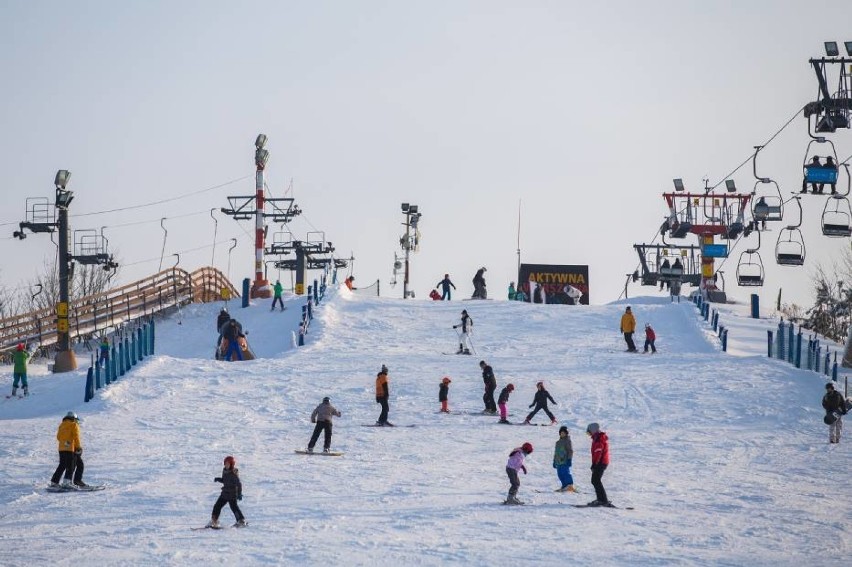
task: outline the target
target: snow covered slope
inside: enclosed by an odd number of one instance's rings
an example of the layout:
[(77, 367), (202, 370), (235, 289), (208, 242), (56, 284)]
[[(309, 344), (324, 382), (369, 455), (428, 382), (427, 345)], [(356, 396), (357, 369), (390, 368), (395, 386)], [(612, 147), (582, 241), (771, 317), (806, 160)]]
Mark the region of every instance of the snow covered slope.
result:
[[(43, 363), (32, 366), (30, 399), (0, 401), (3, 467), (0, 473), (0, 565), (234, 565), (309, 565), (571, 564), (590, 565), (704, 564), (749, 565), (833, 564), (852, 553), (852, 498), (848, 494), (852, 436), (829, 446), (820, 406), (824, 378), (763, 357), (760, 327), (743, 323), (730, 336), (732, 354), (723, 353), (693, 305), (652, 298), (630, 300), (640, 326), (650, 321), (658, 333), (657, 355), (627, 354), (617, 326), (625, 305), (562, 307), (491, 301), (425, 302), (354, 296), (346, 290), (336, 290), (316, 312), (306, 348), (290, 347), (301, 306), (294, 299), (285, 313), (269, 313), (269, 302), (231, 311), (244, 325), (258, 360), (234, 364), (211, 360), (217, 305), (194, 305), (157, 327), (158, 352), (87, 404), (82, 403), (84, 372), (49, 376)], [(517, 387), (509, 402), (511, 420), (522, 421), (540, 379), (559, 404), (552, 409), (573, 434), (575, 482), (583, 494), (553, 494), (558, 482), (551, 461), (558, 428), (499, 426), (496, 417), (476, 415), (482, 408), (481, 358), (493, 366), (500, 389), (509, 381)], [(55, 429), (68, 409), (81, 414), (87, 481), (110, 485), (99, 493), (48, 494), (43, 490), (56, 464)], [(189, 531), (207, 521), (221, 485), (212, 482), (228, 453), (236, 456), (243, 480), (248, 530)], [(603, 479), (612, 501), (636, 510), (580, 509), (569, 506), (595, 498), (589, 483), (589, 441), (583, 430), (594, 420), (610, 435), (612, 462)], [(296, 455), (311, 435), (310, 412), (326, 394), (344, 415), (335, 422), (333, 448), (346, 452), (344, 457), (323, 459)], [(527, 440), (535, 446), (519, 495), (526, 507), (502, 506), (509, 485), (504, 470), (509, 451)], [(374, 377), (383, 363), (390, 367), (391, 421), (414, 428), (368, 428), (380, 411), (374, 400)], [(474, 356), (443, 355), (458, 348), (454, 329), (463, 307), (475, 319)], [(451, 376), (450, 415), (439, 414), (438, 385), (442, 376)], [(233, 523), (227, 506), (221, 519)]]

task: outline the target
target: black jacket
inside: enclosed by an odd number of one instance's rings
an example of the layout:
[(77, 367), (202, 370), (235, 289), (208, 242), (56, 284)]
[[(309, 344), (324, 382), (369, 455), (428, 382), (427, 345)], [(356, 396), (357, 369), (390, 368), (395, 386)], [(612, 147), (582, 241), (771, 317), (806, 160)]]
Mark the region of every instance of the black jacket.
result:
[(536, 392), (533, 403), (529, 407), (537, 406), (542, 408), (547, 407), (547, 403), (548, 399), (555, 404), (557, 403), (555, 401), (546, 389), (542, 388)]
[(846, 413), (846, 403), (841, 393), (835, 390), (826, 393), (822, 400), (822, 406), (825, 410), (833, 412), (834, 411), (839, 411), (844, 414)]
[(491, 366), (486, 364), (482, 370), (482, 374), (483, 380), (487, 390), (495, 390), (497, 386), (496, 379)]
[(237, 468), (232, 469), (224, 468), (223, 467), (222, 476), (215, 479), (216, 482), (222, 482), (223, 484), (221, 495), (226, 498), (231, 499), (235, 498), (239, 499), (242, 494), (242, 486), (239, 476), (239, 472)]
[(483, 286), (484, 287), (485, 286), (484, 271), (481, 269), (476, 272), (476, 273), (472, 281), (475, 286), (478, 284)]
[(218, 314), (217, 320), (217, 332), (222, 332), (222, 326), (230, 319), (230, 315), (226, 312), (223, 311)]
[(439, 387), (439, 401), (443, 402), (448, 400), (448, 393), (449, 385), (447, 384), (441, 383)]
[(439, 282), (435, 287), (442, 287), (443, 291), (448, 291), (451, 285), (454, 290), (456, 288), (449, 278), (445, 278)]
[(498, 400), (498, 404), (504, 404), (508, 402), (509, 398), (511, 392), (507, 386), (502, 389), (500, 394), (499, 395)]

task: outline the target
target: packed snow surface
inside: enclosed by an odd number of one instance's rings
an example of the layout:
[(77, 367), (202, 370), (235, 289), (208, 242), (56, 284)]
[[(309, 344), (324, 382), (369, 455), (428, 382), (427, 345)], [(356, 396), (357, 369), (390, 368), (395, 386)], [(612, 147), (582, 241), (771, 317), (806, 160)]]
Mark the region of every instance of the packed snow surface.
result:
[[(721, 320), (730, 330), (727, 354), (693, 304), (649, 297), (629, 300), (638, 322), (637, 345), (642, 348), (644, 322), (656, 328), (658, 355), (626, 354), (618, 322), (626, 304), (568, 307), (500, 301), (431, 302), (357, 296), (334, 288), (316, 310), (304, 348), (292, 347), (303, 300), (292, 297), (285, 312), (270, 312), (267, 300), (243, 309), (231, 302), (231, 313), (242, 322), (258, 360), (231, 363), (212, 360), (218, 305), (193, 305), (157, 324), (156, 352), (84, 404), (85, 354), (79, 372), (50, 375), (42, 358), (30, 365), (30, 398), (0, 400), (3, 467), (0, 476), (0, 565), (496, 565), (519, 564), (631, 565), (835, 565), (852, 553), (851, 436), (830, 445), (820, 403), (826, 377), (765, 357), (766, 331), (778, 321), (749, 319), (730, 306), (722, 306)], [(500, 389), (511, 381), (510, 420), (522, 422), (540, 380), (559, 404), (552, 407), (560, 423), (569, 426), (574, 447), (573, 471), (580, 494), (553, 493), (559, 485), (551, 462), (558, 427), (507, 426), (479, 413), (483, 409), (480, 359), (493, 365)], [(51, 494), (44, 489), (57, 463), (56, 428), (69, 409), (80, 414), (87, 482), (107, 484), (106, 491)], [(239, 504), (251, 525), (246, 529), (190, 531), (207, 522), (221, 486), (214, 482), (226, 455), (236, 456), (246, 496)], [(571, 507), (595, 499), (590, 484), (588, 422), (599, 422), (610, 438), (612, 462), (603, 478), (611, 501), (634, 510)], [(343, 457), (319, 458), (293, 453), (306, 447), (311, 430), (310, 413), (325, 395), (344, 414), (334, 424), (333, 449), (345, 452)], [(527, 441), (534, 445), (519, 494), (526, 506), (503, 506), (509, 484), (504, 469), (509, 451)], [(389, 366), (392, 423), (416, 427), (366, 428), (378, 418), (373, 381), (382, 364)], [(474, 319), (474, 356), (457, 356), (456, 324), (464, 307)], [(439, 414), (438, 386), (442, 376), (450, 376), (450, 414)], [(228, 526), (234, 519), (226, 506), (220, 519)], [(541, 411), (533, 421), (548, 422)]]

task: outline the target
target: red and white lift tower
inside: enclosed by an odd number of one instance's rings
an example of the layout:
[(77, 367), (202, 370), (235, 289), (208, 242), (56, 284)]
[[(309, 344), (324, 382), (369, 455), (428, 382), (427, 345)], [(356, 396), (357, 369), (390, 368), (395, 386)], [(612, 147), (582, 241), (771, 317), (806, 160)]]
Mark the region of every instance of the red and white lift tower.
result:
[(705, 185), (705, 193), (690, 193), (685, 190), (682, 179), (674, 179), (675, 192), (662, 194), (669, 209), (669, 214), (661, 229), (661, 233), (675, 239), (683, 239), (689, 234), (698, 235), (701, 252), (701, 273), (700, 288), (705, 299), (711, 302), (722, 302), (726, 300), (725, 292), (716, 286), (715, 258), (727, 258), (729, 249), (727, 242), (715, 242), (717, 236), (727, 241), (736, 239), (745, 229), (745, 217), (749, 211), (749, 201), (752, 195), (738, 193), (733, 180), (726, 180), (726, 193), (714, 193)]

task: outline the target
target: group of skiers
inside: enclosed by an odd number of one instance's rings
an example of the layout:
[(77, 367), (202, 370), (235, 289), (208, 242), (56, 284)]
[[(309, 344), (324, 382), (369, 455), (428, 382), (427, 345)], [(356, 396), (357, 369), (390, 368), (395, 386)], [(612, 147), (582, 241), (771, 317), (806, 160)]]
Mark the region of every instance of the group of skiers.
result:
[[(627, 352), (639, 352), (633, 340), (633, 335), (636, 329), (636, 320), (633, 314), (630, 306), (627, 306), (624, 313), (621, 318), (620, 327), (620, 331), (623, 335), (627, 346)], [(649, 323), (645, 323), (645, 335), (644, 352), (648, 353), (650, 347), (652, 353), (657, 353), (655, 344), (656, 338), (656, 333)]]

